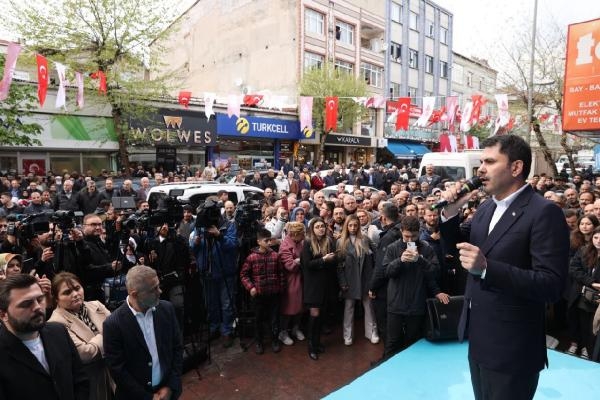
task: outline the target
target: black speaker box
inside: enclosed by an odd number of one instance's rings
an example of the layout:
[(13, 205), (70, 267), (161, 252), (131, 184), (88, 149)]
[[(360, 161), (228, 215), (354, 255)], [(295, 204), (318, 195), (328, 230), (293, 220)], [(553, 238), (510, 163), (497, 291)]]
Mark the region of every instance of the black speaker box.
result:
[(435, 298), (426, 299), (427, 308), (426, 325), (426, 339), (430, 341), (453, 340), (458, 340), (458, 324), (462, 311), (464, 300), (464, 296), (451, 296), (449, 304), (444, 304)]

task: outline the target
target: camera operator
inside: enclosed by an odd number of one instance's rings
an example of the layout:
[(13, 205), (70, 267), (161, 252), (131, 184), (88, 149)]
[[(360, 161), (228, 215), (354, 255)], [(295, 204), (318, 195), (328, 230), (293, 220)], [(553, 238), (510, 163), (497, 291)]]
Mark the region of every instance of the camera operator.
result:
[(191, 205), (186, 204), (183, 208), (183, 218), (179, 224), (177, 229), (177, 233), (184, 238), (189, 239), (190, 235), (193, 230), (195, 226), (195, 217), (193, 214), (193, 209)]
[(184, 274), (190, 263), (189, 250), (186, 239), (176, 233), (174, 229), (169, 227), (169, 224), (165, 223), (161, 226), (157, 227), (157, 235), (147, 246), (149, 266), (156, 270), (161, 284), (161, 299), (170, 301), (174, 307), (181, 329), (183, 329), (184, 315), (184, 301), (183, 280)]
[(216, 198), (211, 196), (198, 209), (196, 220), (196, 227), (190, 237), (190, 246), (196, 258), (196, 262), (200, 273), (205, 277), (205, 293), (206, 293), (211, 336), (216, 337), (219, 333), (225, 337), (224, 346), (229, 348), (233, 343), (234, 299), (236, 294), (237, 260), (238, 245), (236, 224), (220, 214), (219, 206)]
[(117, 260), (117, 255), (113, 248), (112, 250), (100, 239), (103, 232), (103, 226), (101, 218), (95, 214), (87, 214), (83, 220), (83, 237), (77, 234), (75, 228), (71, 231), (75, 233), (74, 241), (78, 241), (82, 240), (84, 245), (78, 259), (80, 273), (80, 277), (84, 286), (86, 301), (97, 300), (105, 303), (105, 298), (102, 286), (104, 279), (114, 276), (122, 268), (122, 263)]

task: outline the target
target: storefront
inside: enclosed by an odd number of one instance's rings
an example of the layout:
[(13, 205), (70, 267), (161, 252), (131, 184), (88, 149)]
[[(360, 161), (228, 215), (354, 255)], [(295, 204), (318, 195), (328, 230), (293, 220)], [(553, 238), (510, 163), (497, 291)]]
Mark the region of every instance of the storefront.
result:
[(355, 162), (362, 164), (374, 164), (374, 150), (371, 137), (352, 135), (343, 135), (330, 133), (325, 135), (324, 144), (324, 160), (329, 163), (335, 163), (337, 164)]
[(381, 157), (383, 162), (390, 162), (397, 165), (399, 164), (406, 165), (417, 166), (424, 154), (431, 152), (429, 148), (422, 143), (413, 141), (388, 139), (386, 149), (381, 149), (382, 155)]
[(240, 118), (219, 113), (217, 117), (217, 131), (219, 138), (217, 146), (213, 150), (212, 159), (216, 165), (223, 163), (236, 164), (245, 169), (258, 168), (256, 169), (272, 168), (279, 169), (285, 160), (293, 156), (294, 143), (304, 137), (299, 127), (299, 123), (296, 118), (292, 119), (271, 118), (248, 115), (241, 115)]

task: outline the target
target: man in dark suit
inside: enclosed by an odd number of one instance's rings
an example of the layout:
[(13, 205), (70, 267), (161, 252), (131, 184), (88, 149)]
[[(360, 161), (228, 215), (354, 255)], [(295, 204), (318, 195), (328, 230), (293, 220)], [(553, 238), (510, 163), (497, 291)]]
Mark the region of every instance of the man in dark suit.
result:
[(441, 195), (451, 203), (443, 209), (442, 236), (447, 240), (460, 241), (456, 245), (462, 266), (469, 272), (463, 311), (459, 325), (459, 338), (463, 340), (468, 329), (471, 378), (476, 400), (532, 399), (536, 390), (540, 372), (547, 363), (545, 336), (545, 303), (553, 303), (560, 299), (566, 280), (568, 269), (569, 235), (562, 211), (553, 203), (536, 194), (526, 181), (531, 165), (531, 148), (522, 138), (512, 135), (488, 137), (482, 144), (481, 166), (477, 172), (483, 181), (484, 190), (494, 197), (479, 206), (466, 237), (460, 236), (458, 212), (471, 196), (465, 195), (457, 199), (457, 191), (448, 190)]
[(57, 323), (45, 323), (46, 298), (35, 277), (25, 274), (20, 274), (10, 277), (0, 283), (0, 314), (3, 324), (0, 328), (0, 399), (12, 399), (35, 400), (39, 399), (84, 400), (89, 399), (89, 382), (85, 374), (77, 351), (64, 326)]
[(116, 385), (115, 399), (167, 399), (174, 400), (178, 398), (182, 390), (181, 380), (183, 348), (178, 324), (174, 308), (169, 302), (159, 300), (161, 292), (158, 276), (152, 268), (145, 266), (135, 266), (129, 270), (126, 278), (128, 294), (126, 301), (104, 322), (104, 343), (105, 359)]

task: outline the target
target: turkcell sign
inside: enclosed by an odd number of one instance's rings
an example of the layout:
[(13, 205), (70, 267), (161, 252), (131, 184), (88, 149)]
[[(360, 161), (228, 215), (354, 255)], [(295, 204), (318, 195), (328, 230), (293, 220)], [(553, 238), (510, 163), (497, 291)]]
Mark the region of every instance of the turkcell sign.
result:
[(298, 121), (276, 119), (248, 116), (235, 117), (237, 116), (228, 117), (226, 114), (217, 114), (217, 135), (222, 136), (250, 137), (261, 138), (298, 140), (303, 138)]

